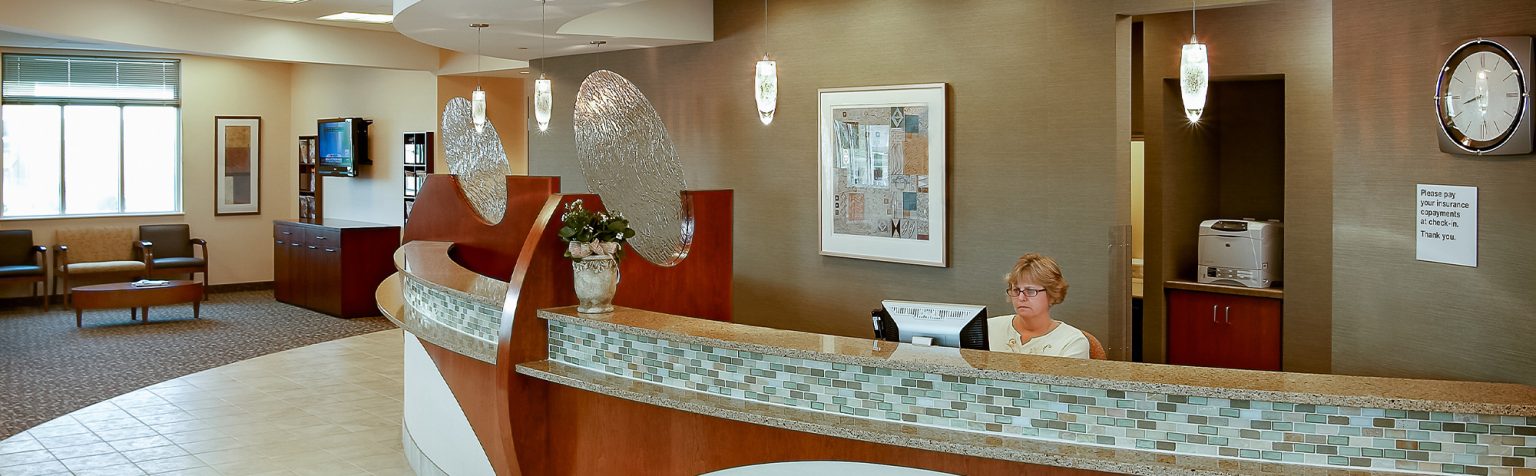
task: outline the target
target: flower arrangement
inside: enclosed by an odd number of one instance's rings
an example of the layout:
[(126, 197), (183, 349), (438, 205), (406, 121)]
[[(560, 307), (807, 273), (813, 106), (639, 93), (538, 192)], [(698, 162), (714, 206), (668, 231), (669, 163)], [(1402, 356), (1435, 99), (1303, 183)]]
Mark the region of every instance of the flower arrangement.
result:
[(629, 227), (629, 222), (618, 211), (611, 214), (586, 210), (583, 206), (582, 200), (578, 199), (567, 204), (561, 218), (563, 225), (558, 233), (561, 239), (569, 244), (565, 254), (567, 258), (580, 260), (592, 256), (611, 256), (617, 261), (623, 254), (622, 242), (636, 235), (636, 230)]

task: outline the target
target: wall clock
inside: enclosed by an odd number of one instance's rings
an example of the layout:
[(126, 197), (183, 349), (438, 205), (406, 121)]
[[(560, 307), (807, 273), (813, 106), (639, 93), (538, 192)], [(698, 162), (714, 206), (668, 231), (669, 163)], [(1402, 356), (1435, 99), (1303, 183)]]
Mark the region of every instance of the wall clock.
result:
[(1531, 91), (1532, 38), (1527, 36), (1473, 39), (1461, 44), (1450, 55), (1439, 73), (1435, 100), (1440, 125), (1439, 138), (1440, 149), (1447, 153), (1478, 155), (1511, 155), (1531, 153), (1533, 149)]

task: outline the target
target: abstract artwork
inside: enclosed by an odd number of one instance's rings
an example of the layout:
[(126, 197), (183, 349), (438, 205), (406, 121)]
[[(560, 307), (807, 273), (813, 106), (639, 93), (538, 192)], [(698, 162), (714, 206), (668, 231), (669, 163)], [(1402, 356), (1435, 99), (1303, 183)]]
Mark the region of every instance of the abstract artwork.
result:
[(260, 214), (260, 116), (215, 116), (215, 125), (215, 215)]
[(507, 198), (506, 177), (511, 173), (509, 163), (497, 131), (488, 118), (482, 128), (477, 129), (473, 123), (471, 102), (461, 97), (456, 97), (449, 100), (443, 111), (441, 128), (446, 162), (451, 174), (457, 175), (464, 194), (479, 217), (490, 224), (500, 223), (505, 215)]
[(632, 250), (657, 266), (673, 266), (685, 258), (692, 238), (692, 223), (683, 211), (682, 194), (686, 187), (680, 161), (665, 126), (649, 101), (633, 83), (612, 71), (600, 70), (588, 76), (581, 85), (575, 101), (574, 116), (577, 155), (590, 189), (601, 197), (606, 208), (623, 212), (638, 234), (627, 241)]
[(821, 89), (819, 93), (819, 186), (821, 254), (825, 255), (947, 267), (945, 205), (946, 138), (945, 83), (877, 87)]

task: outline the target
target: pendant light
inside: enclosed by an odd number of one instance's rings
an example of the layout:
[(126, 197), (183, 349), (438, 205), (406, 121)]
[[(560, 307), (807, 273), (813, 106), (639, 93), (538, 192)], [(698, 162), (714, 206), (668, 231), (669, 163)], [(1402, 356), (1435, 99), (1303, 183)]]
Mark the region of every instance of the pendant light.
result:
[(552, 87), (551, 82), (544, 74), (545, 36), (545, 5), (548, 0), (541, 0), (541, 25), (540, 76), (536, 79), (534, 87), (534, 111), (537, 127), (540, 132), (547, 132), (551, 116), (552, 104)]
[(1195, 27), (1195, 4), (1192, 0), (1191, 20), (1192, 24), (1192, 32), (1190, 43), (1183, 45), (1180, 66), (1180, 87), (1186, 118), (1192, 123), (1198, 122), (1205, 108), (1207, 92), (1209, 85), (1210, 72), (1206, 45), (1199, 43), (1194, 33)]
[(756, 63), (754, 81), (754, 95), (761, 122), (766, 126), (772, 122), (776, 108), (777, 91), (778, 87), (775, 61), (770, 59), (767, 53), (767, 0), (764, 0), (764, 45), (765, 53), (762, 59)]
[(476, 87), (472, 94), (471, 102), (472, 108), (472, 120), (477, 132), (482, 132), (486, 121), (486, 92), (481, 88), (479, 75), (481, 71), (481, 30), (490, 25), (483, 23), (474, 23), (469, 26), (476, 29), (477, 45), (476, 51), (477, 57), (477, 64)]

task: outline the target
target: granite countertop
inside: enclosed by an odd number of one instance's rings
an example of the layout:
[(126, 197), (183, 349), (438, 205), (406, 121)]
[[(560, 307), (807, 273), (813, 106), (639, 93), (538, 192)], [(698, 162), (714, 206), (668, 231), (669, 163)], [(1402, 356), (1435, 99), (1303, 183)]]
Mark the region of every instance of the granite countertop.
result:
[(384, 316), (398, 327), (406, 327), (402, 322), (404, 315), (404, 308), (403, 291), (400, 273), (394, 273), (385, 279), (375, 290), (375, 297), (379, 309)]
[(416, 281), (499, 308), (504, 304), (508, 289), (508, 283), (484, 276), (465, 268), (452, 260), (449, 255), (449, 251), (453, 244), (449, 242), (417, 240), (404, 244), (396, 251), (395, 258), (397, 268)]
[[(1261, 474), (1317, 475), (1336, 474), (1340, 469), (1314, 466), (1284, 465), (1266, 461), (1238, 460), (1197, 455), (1171, 454), (1120, 448), (1023, 438), (1004, 438), (975, 432), (849, 416), (744, 400), (653, 384), (545, 360), (517, 365), (517, 372), (535, 378), (601, 394), (689, 412), (763, 425), (863, 441), (1057, 467), (1066, 467), (1129, 474)], [(1349, 474), (1386, 474), (1362, 468), (1351, 468)]]
[(1201, 283), (1195, 281), (1175, 280), (1164, 281), (1165, 288), (1236, 295), (1277, 299), (1283, 299), (1284, 294), (1282, 288), (1252, 288), (1248, 287)]
[(317, 220), (293, 218), (295, 219), (274, 220), (278, 224), (288, 224), (305, 225), (329, 228), (363, 229), (380, 228), (401, 228), (396, 225), (392, 225), (331, 218), (324, 218)]
[(821, 361), (1022, 382), (1209, 397), (1313, 404), (1536, 417), (1536, 387), (1514, 384), (1406, 379), (1259, 371), (1194, 367), (1113, 361), (1098, 361), (922, 346), (725, 323), (621, 307), (607, 314), (580, 314), (572, 306), (538, 311), (541, 318), (661, 339)]

